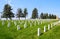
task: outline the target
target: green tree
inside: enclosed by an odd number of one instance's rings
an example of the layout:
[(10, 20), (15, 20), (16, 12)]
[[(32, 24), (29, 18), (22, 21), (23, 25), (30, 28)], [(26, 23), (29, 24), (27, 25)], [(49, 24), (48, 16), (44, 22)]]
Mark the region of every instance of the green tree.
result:
[(40, 15), (40, 18), (43, 19), (43, 11)]
[(49, 15), (49, 19), (56, 19), (56, 15), (50, 14)]
[(41, 13), (40, 15), (41, 19), (48, 19), (49, 18), (48, 13)]
[(44, 15), (44, 19), (47, 19), (48, 17), (48, 13), (45, 13)]
[(48, 18), (51, 19), (51, 14), (49, 14)]
[(22, 10), (23, 9), (19, 8), (17, 10), (17, 16), (19, 19), (20, 21), (20, 17), (24, 16), (23, 15)]
[(32, 12), (32, 17), (33, 19), (38, 18), (38, 12), (37, 8), (34, 8)]
[(52, 19), (56, 19), (56, 15), (52, 15), (54, 14), (51, 15)]
[(8, 4), (7, 3), (4, 7), (3, 13), (2, 17), (8, 19), (6, 18), (12, 19), (10, 18), (14, 17), (14, 12), (13, 14), (12, 9), (10, 5)]
[(26, 17), (28, 13), (27, 10), (27, 8), (24, 9), (24, 15), (26, 21)]

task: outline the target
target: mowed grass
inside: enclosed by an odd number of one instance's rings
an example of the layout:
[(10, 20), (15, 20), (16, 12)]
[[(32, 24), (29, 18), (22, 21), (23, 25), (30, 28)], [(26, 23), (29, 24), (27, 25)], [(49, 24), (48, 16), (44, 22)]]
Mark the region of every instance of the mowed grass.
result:
[[(60, 37), (59, 38), (60, 35), (59, 34), (60, 30), (59, 32), (60, 29), (58, 25), (50, 30), (44, 33), (43, 30), (44, 30), (44, 26), (46, 26), (47, 28), (48, 24), (49, 24), (53, 23), (59, 20), (25, 20), (27, 21), (23, 20), (4, 20), (4, 25), (2, 25), (2, 20), (0, 20), (0, 39), (57, 39), (58, 38), (59, 39)], [(41, 36), (38, 37), (37, 34), (37, 29), (40, 28), (41, 30), (41, 34), (42, 32)], [(17, 25), (20, 25), (20, 27), (22, 29), (18, 30), (17, 29)], [(27, 24), (27, 28), (24, 28), (24, 24), (26, 23)], [(7, 25), (10, 21), (10, 27), (7, 27)], [(17, 23), (16, 27), (14, 23), (15, 22)], [(33, 26), (30, 26), (30, 22), (32, 25)], [(39, 25), (38, 23), (39, 21)], [(42, 21), (42, 25), (41, 23)], [(33, 22), (32, 23), (32, 21), (33, 21)], [(55, 34), (56, 34), (56, 35), (55, 36)]]
[(45, 32), (41, 37), (40, 35), (39, 39), (60, 39), (60, 25), (58, 25), (56, 26), (47, 32)]

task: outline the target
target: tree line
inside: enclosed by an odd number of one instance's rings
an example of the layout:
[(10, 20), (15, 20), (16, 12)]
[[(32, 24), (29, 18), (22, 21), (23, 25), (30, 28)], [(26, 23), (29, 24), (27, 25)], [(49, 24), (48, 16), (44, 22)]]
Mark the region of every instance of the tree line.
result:
[(57, 16), (52, 14), (44, 13), (42, 12), (40, 16), (42, 20), (43, 19), (56, 19)]
[[(41, 13), (39, 17), (38, 14), (38, 9), (36, 8), (34, 8), (32, 12), (31, 19), (41, 18), (42, 19), (56, 19), (56, 15), (45, 13)], [(16, 17), (14, 16), (15, 14), (11, 11), (13, 10), (11, 6), (9, 4), (5, 4), (4, 6), (3, 13), (1, 17), (4, 18), (8, 19), (6, 18), (8, 18), (12, 20), (12, 17)], [(20, 19), (20, 17), (25, 17), (26, 20), (26, 16), (28, 15), (27, 7), (26, 9), (25, 7), (23, 12), (21, 8), (19, 8), (18, 7), (16, 16)]]

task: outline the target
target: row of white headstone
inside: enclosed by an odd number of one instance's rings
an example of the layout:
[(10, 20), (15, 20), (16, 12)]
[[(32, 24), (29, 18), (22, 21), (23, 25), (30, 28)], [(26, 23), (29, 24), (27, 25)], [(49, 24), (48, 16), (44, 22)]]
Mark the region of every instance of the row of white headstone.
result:
[[(41, 32), (40, 28), (38, 28), (38, 32), (37, 35), (40, 36)], [(44, 32), (48, 31), (47, 30), (45, 25), (44, 28)], [(48, 25), (48, 29), (49, 31), (51, 27), (49, 26), (51, 25)]]
[[(17, 23), (15, 21), (14, 24), (17, 28), (17, 30), (20, 30), (20, 25), (17, 25)], [(7, 27), (10, 27), (11, 25), (10, 21), (9, 23), (8, 21)], [(3, 20), (2, 22), (2, 26), (4, 26), (5, 22)], [(28, 27), (27, 26), (26, 22), (24, 25), (24, 28)]]
[[(20, 25), (17, 25), (17, 30), (20, 30), (21, 29)], [(24, 27), (25, 28), (27, 28), (27, 24), (25, 22)]]
[[(24, 26), (24, 28), (27, 28), (27, 23), (25, 23)], [(20, 30), (20, 26), (17, 25), (17, 30)], [(32, 23), (30, 23), (30, 27), (32, 27)], [(37, 25), (35, 24), (34, 24), (35, 26)], [(41, 23), (42, 25), (42, 22)], [(15, 25), (16, 25), (16, 24), (15, 23)]]
[[(53, 23), (53, 26), (51, 23), (51, 27), (49, 24), (48, 26), (48, 30), (52, 29), (51, 28), (59, 23), (60, 23), (60, 21)], [(14, 21), (14, 25), (17, 26), (17, 30), (20, 30), (21, 29), (20, 25), (17, 25), (16, 21), (15, 23)], [(40, 28), (38, 28), (38, 32), (37, 35), (40, 36), (41, 32)], [(10, 27), (11, 23), (9, 22), (8, 21), (7, 27)], [(44, 28), (44, 32), (48, 31), (47, 30), (45, 25)], [(25, 21), (24, 28), (27, 28), (27, 25)], [(5, 24), (3, 20), (2, 23), (3, 26)], [(30, 23), (30, 28), (32, 25), (32, 23)], [(39, 21), (38, 24), (40, 24)], [(13, 21), (12, 20), (12, 22), (13, 22)], [(35, 23), (36, 25), (36, 22)], [(41, 23), (42, 25), (42, 22)]]
[[(18, 26), (16, 23), (15, 21), (15, 27), (17, 25), (17, 31), (18, 30), (20, 30), (21, 29), (19, 24)], [(53, 27), (53, 26), (51, 23), (51, 27), (49, 24), (48, 26), (48, 30), (51, 30), (49, 29)], [(25, 22), (24, 27), (25, 28), (27, 28), (27, 24)], [(44, 26), (44, 32), (46, 32), (46, 26)], [(32, 25), (32, 23), (30, 23), (30, 28)], [(55, 25), (54, 24), (54, 26), (55, 26)]]
[[(20, 30), (21, 29), (20, 25), (17, 25), (16, 21), (14, 21), (14, 25), (17, 26), (17, 30)], [(8, 22), (7, 27), (10, 27), (11, 25), (11, 23), (7, 21)], [(24, 28), (27, 28), (27, 23), (25, 21)], [(44, 26), (44, 32), (46, 32), (46, 26)], [(48, 25), (48, 31), (50, 29), (50, 25)], [(2, 23), (3, 26), (5, 24), (3, 20)], [(32, 23), (30, 23), (30, 28), (32, 25)], [(38, 24), (40, 24), (39, 21)], [(35, 24), (36, 26), (36, 21)], [(12, 22), (13, 22), (13, 21), (12, 20)], [(20, 24), (20, 21), (19, 22)], [(42, 22), (41, 23), (42, 25)], [(52, 26), (51, 25), (51, 27), (52, 27)]]
[[(56, 22), (50, 25), (48, 25), (48, 30), (49, 30), (54, 26), (55, 26), (60, 23), (60, 21)], [(40, 36), (41, 34), (41, 29), (39, 27), (37, 31), (37, 36)], [(45, 25), (44, 28), (44, 32), (48, 31), (47, 30)]]
[[(10, 27), (11, 23), (12, 22), (7, 21), (8, 25), (7, 23), (7, 27)], [(17, 26), (18, 26), (16, 22), (17, 21), (12, 21), (16, 27)], [(24, 26), (25, 29), (27, 27), (27, 23), (25, 21)], [(2, 27), (5, 23), (5, 21), (2, 21)], [(35, 20), (34, 24), (36, 27), (37, 22)], [(30, 24), (30, 28), (32, 25), (32, 24), (29, 20)], [(40, 23), (39, 21), (38, 24), (42, 24), (42, 22)], [(20, 23), (20, 20), (19, 22), (20, 24), (23, 23), (23, 22)]]

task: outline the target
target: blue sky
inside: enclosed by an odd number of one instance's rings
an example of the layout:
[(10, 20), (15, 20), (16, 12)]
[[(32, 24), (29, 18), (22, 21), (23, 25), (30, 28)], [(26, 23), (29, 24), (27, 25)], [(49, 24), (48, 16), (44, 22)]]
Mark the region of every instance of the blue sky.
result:
[[(8, 2), (11, 2), (9, 4), (12, 6), (14, 14), (15, 13), (16, 13), (18, 8), (22, 8), (22, 10), (25, 8), (29, 9), (28, 10), (28, 17), (31, 17), (32, 11), (35, 7), (36, 8), (38, 9), (39, 16), (41, 13), (42, 12), (51, 14), (58, 15), (56, 16), (60, 17), (60, 0), (9, 0)], [(4, 11), (3, 10), (4, 5), (7, 3), (7, 1), (5, 0), (0, 0), (0, 12)]]

